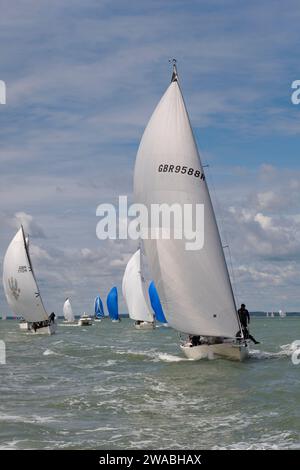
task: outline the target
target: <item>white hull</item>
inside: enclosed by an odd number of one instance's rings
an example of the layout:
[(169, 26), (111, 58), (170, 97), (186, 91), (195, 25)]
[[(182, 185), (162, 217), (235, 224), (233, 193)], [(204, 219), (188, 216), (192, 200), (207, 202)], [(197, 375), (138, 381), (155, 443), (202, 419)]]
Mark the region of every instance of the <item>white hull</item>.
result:
[(23, 331), (27, 331), (31, 333), (31, 334), (40, 335), (51, 335), (55, 334), (57, 328), (57, 324), (55, 323), (51, 323), (50, 325), (42, 327), (43, 328), (37, 328), (35, 331), (32, 327), (32, 323), (23, 322), (19, 324), (20, 329)]
[(71, 325), (76, 324), (77, 324), (77, 321), (75, 320), (73, 321), (63, 320), (63, 323), (66, 324), (71, 324), (69, 325), (73, 324)]
[(92, 319), (90, 318), (80, 318), (78, 322), (78, 326), (88, 326), (92, 325)]
[(41, 328), (37, 329), (34, 333), (34, 330), (31, 329), (30, 332), (32, 332), (34, 334), (46, 334), (51, 335), (55, 334), (57, 328), (57, 324), (56, 323), (52, 323), (51, 325)]
[(243, 361), (248, 357), (249, 353), (249, 347), (247, 343), (242, 344), (238, 344), (231, 342), (223, 342), (225, 343), (213, 344), (203, 344), (195, 346), (191, 346), (189, 342), (183, 345), (180, 345), (181, 350), (182, 350), (188, 359), (198, 360), (203, 359), (213, 359), (215, 356), (225, 358), (232, 360)]
[(155, 327), (155, 323), (153, 322), (142, 322), (138, 324), (136, 323), (134, 324), (135, 328), (139, 330), (153, 330)]
[(43, 327), (35, 330), (32, 328), (32, 323), (25, 322), (21, 322), (20, 324), (19, 322), (19, 328), (23, 331), (27, 331), (33, 334), (46, 334), (51, 335), (55, 333), (57, 328), (57, 324), (56, 323), (52, 323), (48, 326)]
[(112, 320), (112, 323), (119, 323), (120, 321), (120, 319), (116, 320)]
[(99, 319), (94, 319), (95, 322), (101, 322), (103, 320)]

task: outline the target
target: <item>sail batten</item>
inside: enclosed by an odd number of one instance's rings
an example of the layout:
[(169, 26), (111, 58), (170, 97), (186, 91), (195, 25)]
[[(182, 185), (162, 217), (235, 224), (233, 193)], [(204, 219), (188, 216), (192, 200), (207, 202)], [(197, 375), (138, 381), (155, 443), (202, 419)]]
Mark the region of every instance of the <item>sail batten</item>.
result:
[(3, 285), (7, 301), (11, 309), (17, 316), (19, 315), (29, 322), (34, 322), (43, 321), (48, 319), (48, 315), (44, 307), (33, 269), (28, 247), (29, 247), (28, 239), (26, 240), (22, 225), (21, 227), (11, 242), (5, 254), (3, 265)]
[(127, 264), (123, 278), (122, 287), (122, 292), (128, 308), (129, 317), (133, 320), (138, 321), (153, 322), (153, 316), (149, 308), (147, 301), (147, 286), (142, 272), (141, 251), (140, 249), (136, 251)]
[(173, 327), (181, 332), (211, 336), (235, 337), (240, 329), (230, 280), (215, 216), (200, 158), (183, 97), (177, 79), (172, 81), (153, 113), (142, 137), (136, 159), (134, 178), (134, 188), (135, 202), (145, 204), (150, 213), (152, 204), (179, 204), (183, 211), (184, 204), (190, 204), (194, 209), (197, 203), (204, 206), (204, 247), (196, 251), (187, 251), (185, 239), (145, 239), (143, 243), (151, 274), (156, 286), (167, 321)]

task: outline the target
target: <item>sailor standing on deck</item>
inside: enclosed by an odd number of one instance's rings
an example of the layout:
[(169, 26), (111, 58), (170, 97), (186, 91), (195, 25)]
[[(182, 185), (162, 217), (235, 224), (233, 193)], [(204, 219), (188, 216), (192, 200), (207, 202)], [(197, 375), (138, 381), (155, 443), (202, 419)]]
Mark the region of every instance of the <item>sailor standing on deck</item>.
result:
[(245, 339), (249, 339), (255, 343), (255, 344), (259, 344), (259, 342), (255, 340), (255, 338), (249, 333), (248, 326), (250, 322), (250, 316), (249, 312), (246, 308), (245, 304), (241, 304), (241, 308), (238, 311), (238, 313), (243, 332)]

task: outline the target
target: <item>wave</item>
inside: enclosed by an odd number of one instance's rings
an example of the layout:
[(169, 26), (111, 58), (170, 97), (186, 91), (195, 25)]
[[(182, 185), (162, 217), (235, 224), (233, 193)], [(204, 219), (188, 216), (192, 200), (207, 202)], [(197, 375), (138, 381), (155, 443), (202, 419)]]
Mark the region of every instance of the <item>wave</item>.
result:
[(140, 350), (115, 350), (114, 352), (117, 354), (135, 356), (149, 358), (151, 361), (156, 362), (162, 361), (171, 363), (174, 362), (188, 361), (189, 359), (179, 356), (161, 352), (153, 350), (144, 351)]
[(0, 422), (12, 422), (16, 423), (37, 424), (41, 424), (53, 422), (57, 421), (56, 419), (52, 417), (33, 415), (31, 417), (27, 417), (18, 415), (14, 415), (2, 414), (1, 412), (0, 417)]
[(299, 347), (293, 341), (293, 343), (282, 345), (280, 347), (281, 351), (273, 352), (263, 351), (256, 349), (251, 349), (249, 352), (250, 357), (256, 359), (270, 359), (284, 357), (290, 357)]
[(182, 357), (174, 355), (173, 355), (166, 353), (158, 353), (158, 359), (164, 362), (176, 362), (187, 361), (190, 359)]
[(43, 353), (44, 356), (55, 355), (59, 355), (59, 354), (55, 352), (50, 349), (46, 349)]

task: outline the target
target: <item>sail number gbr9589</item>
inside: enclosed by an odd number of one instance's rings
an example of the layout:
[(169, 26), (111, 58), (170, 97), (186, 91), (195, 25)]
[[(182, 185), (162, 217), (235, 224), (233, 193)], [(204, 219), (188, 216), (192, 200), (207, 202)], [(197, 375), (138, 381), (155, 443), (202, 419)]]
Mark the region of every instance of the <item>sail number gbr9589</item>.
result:
[(200, 170), (196, 170), (193, 168), (185, 166), (180, 165), (166, 164), (160, 164), (158, 167), (158, 172), (169, 173), (185, 174), (191, 176), (195, 176), (193, 177), (199, 178), (204, 181), (205, 177), (204, 173)]

